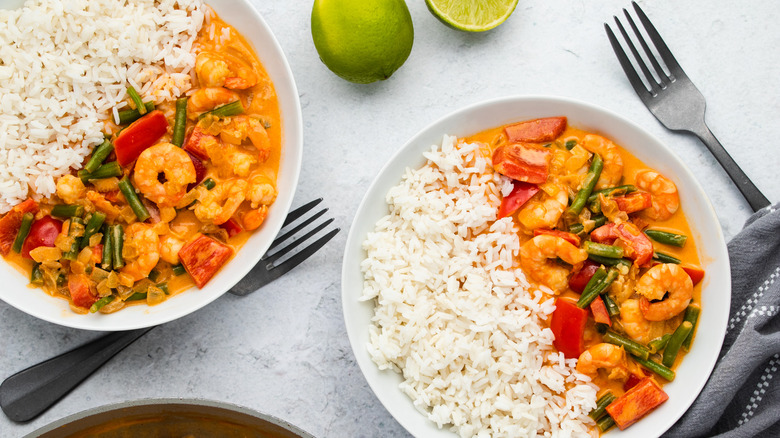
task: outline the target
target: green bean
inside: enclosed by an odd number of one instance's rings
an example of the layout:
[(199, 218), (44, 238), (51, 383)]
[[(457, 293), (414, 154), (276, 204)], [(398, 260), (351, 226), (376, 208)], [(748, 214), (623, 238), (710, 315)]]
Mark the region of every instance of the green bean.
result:
[(648, 343), (649, 348), (651, 353), (657, 353), (665, 348), (672, 334), (667, 333), (661, 337), (653, 340)]
[(654, 254), (653, 259), (660, 262), (665, 263), (680, 264), (681, 260), (677, 258), (667, 254), (659, 252), (654, 252)]
[(590, 241), (586, 241), (583, 245), (583, 249), (590, 255), (595, 255), (601, 257), (611, 258), (616, 259), (621, 259), (624, 254), (623, 248), (616, 246), (603, 244)]
[(122, 175), (122, 170), (120, 165), (115, 161), (101, 165), (95, 172), (90, 173), (83, 169), (78, 172), (78, 176), (84, 184), (91, 180), (96, 180), (114, 177), (118, 177)]
[(629, 260), (624, 258), (618, 259), (606, 257), (596, 256), (598, 255), (589, 254), (588, 257), (591, 260), (597, 263), (601, 264), (605, 266), (614, 266), (623, 265), (629, 267), (634, 263)]
[(70, 250), (66, 252), (62, 255), (62, 258), (73, 261), (77, 258), (79, 250), (79, 246), (80, 242), (79, 236), (74, 235), (76, 234), (74, 229), (76, 224), (84, 226), (84, 220), (78, 217), (74, 217), (70, 219), (68, 234), (68, 238), (69, 237), (73, 239)]
[(579, 223), (575, 223), (569, 226), (569, 231), (574, 234), (579, 234), (584, 232), (584, 226)]
[(664, 350), (662, 364), (667, 367), (672, 367), (678, 354), (680, 348), (685, 340), (691, 332), (693, 327), (692, 323), (688, 321), (683, 321), (670, 338)]
[(101, 228), (107, 216), (104, 213), (96, 211), (97, 212), (93, 213), (86, 225), (84, 234), (81, 239), (80, 246), (80, 250), (88, 246), (90, 238)]
[(588, 209), (594, 214), (601, 214), (602, 212), (600, 199), (597, 199), (593, 201), (588, 203)]
[(84, 170), (88, 173), (92, 173), (98, 170), (110, 153), (114, 150), (114, 145), (107, 139), (93, 151), (92, 155), (87, 163), (84, 167)]
[(571, 216), (577, 216), (583, 209), (587, 201), (600, 176), (603, 166), (603, 161), (599, 154), (594, 154), (589, 170), (583, 181), (580, 189), (577, 193), (572, 203), (567, 210), (567, 214)]
[(646, 230), (645, 233), (646, 235), (657, 242), (678, 247), (684, 247), (687, 240), (687, 236), (683, 234), (679, 234), (658, 230)]
[(686, 352), (690, 350), (690, 348), (696, 327), (698, 322), (699, 316), (701, 310), (698, 305), (689, 305), (686, 310), (684, 316), (683, 321), (691, 322), (692, 326), (691, 332), (686, 338), (682, 345), (682, 346)]
[(101, 264), (102, 269), (108, 271), (112, 270), (113, 244), (113, 239), (110, 231), (112, 226), (105, 225), (103, 232), (103, 248)]
[[(606, 275), (601, 278), (598, 283), (593, 286), (592, 289), (589, 289), (590, 281), (577, 302), (577, 307), (583, 308), (587, 307), (594, 299), (607, 289), (618, 276), (618, 271), (614, 268), (610, 268), (606, 273)], [(603, 267), (598, 268), (603, 271)]]
[(103, 307), (111, 302), (115, 299), (115, 295), (109, 295), (104, 297), (103, 297), (98, 300), (91, 306), (89, 310), (91, 313), (95, 313)]
[(668, 368), (663, 365), (651, 360), (647, 359), (643, 359), (640, 357), (633, 356), (634, 360), (641, 365), (651, 371), (657, 374), (668, 381), (673, 381), (675, 377), (675, 372)]
[(147, 293), (143, 292), (136, 292), (129, 296), (125, 301), (135, 301), (146, 300), (147, 296)]
[(601, 419), (597, 422), (597, 426), (600, 431), (601, 432), (605, 432), (611, 428), (615, 426), (615, 424), (614, 420), (611, 416), (607, 414), (604, 418)]
[(607, 309), (609, 316), (612, 317), (619, 316), (620, 312), (618, 305), (614, 301), (607, 293), (603, 293), (602, 298)]
[(594, 420), (599, 420), (606, 412), (606, 407), (614, 401), (617, 397), (610, 392), (607, 392), (601, 397), (597, 400), (597, 407), (592, 410), (588, 415)]
[(21, 252), (23, 244), (29, 233), (34, 219), (34, 213), (28, 212), (23, 215), (21, 224), (14, 241), (12, 245), (12, 250), (17, 253)]
[(186, 269), (182, 266), (184, 265), (179, 264), (172, 267), (173, 274), (176, 276), (182, 275), (182, 274), (186, 273)]
[(177, 99), (176, 106), (175, 119), (171, 143), (177, 146), (182, 147), (184, 140), (186, 129), (187, 103), (187, 97)]
[(37, 286), (42, 286), (44, 283), (42, 270), (40, 268), (40, 263), (35, 262), (32, 268), (30, 279), (30, 283)]
[(647, 359), (650, 353), (648, 348), (641, 344), (617, 333), (609, 329), (602, 337), (603, 341), (612, 344), (623, 347), (627, 351), (633, 355), (642, 359)]
[(111, 226), (110, 230), (112, 243), (112, 259), (113, 267), (115, 270), (120, 268), (124, 266), (124, 262), (122, 252), (123, 249), (124, 231), (121, 225), (118, 224)]
[(594, 222), (594, 229), (602, 226), (605, 224), (607, 220), (606, 216), (601, 215), (599, 216), (593, 217), (592, 219)]
[(150, 214), (137, 195), (134, 188), (127, 177), (124, 177), (119, 183), (119, 189), (123, 194), (139, 221), (143, 222), (149, 218)]
[(60, 204), (54, 206), (51, 211), (51, 215), (57, 217), (63, 218), (80, 217), (84, 214), (84, 207), (80, 205), (70, 205)]
[(606, 278), (607, 274), (606, 270), (602, 267), (599, 267), (590, 279), (583, 290), (581, 294), (580, 298), (577, 303), (578, 307), (583, 308), (591, 303), (589, 302), (596, 298), (593, 296), (585, 305), (580, 305), (580, 301), (583, 301), (583, 297), (587, 294), (591, 294), (593, 290), (597, 288), (600, 283)]
[(240, 100), (226, 104), (216, 108), (212, 110), (199, 115), (198, 118), (199, 120), (209, 115), (214, 116), (220, 118), (224, 118), (242, 114), (244, 113), (244, 109), (242, 104)]
[(169, 295), (169, 290), (167, 281), (162, 283), (157, 285), (157, 287), (163, 291), (165, 295)]
[[(138, 109), (130, 109), (126, 110), (118, 111), (118, 120), (115, 120), (118, 125), (124, 125), (129, 124), (140, 118), (142, 114), (140, 113)], [(147, 112), (150, 112), (156, 108), (153, 102), (145, 102), (144, 106)]]
[(61, 272), (60, 272), (56, 280), (56, 286), (59, 287), (63, 287), (67, 281), (67, 277)]
[(215, 181), (211, 178), (206, 178), (202, 183), (208, 190), (212, 190), (216, 185)]
[(633, 185), (621, 185), (623, 186), (618, 186), (599, 190), (592, 193), (588, 198), (588, 202), (592, 202), (598, 199), (598, 195), (601, 194), (606, 197), (610, 197), (621, 196), (630, 193), (634, 192), (638, 189)]
[(131, 85), (127, 89), (127, 93), (135, 105), (137, 110), (138, 110), (140, 115), (143, 115), (147, 113), (147, 110), (140, 96), (135, 89)]
[(147, 278), (151, 281), (156, 283), (161, 274), (157, 269), (153, 269), (149, 274)]
[(571, 150), (577, 145), (577, 141), (575, 140), (569, 140), (565, 142), (565, 147), (567, 150)]

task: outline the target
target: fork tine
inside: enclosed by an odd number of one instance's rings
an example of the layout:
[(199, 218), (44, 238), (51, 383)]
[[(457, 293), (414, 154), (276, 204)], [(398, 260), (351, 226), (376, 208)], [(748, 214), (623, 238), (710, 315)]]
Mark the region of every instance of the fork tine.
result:
[(333, 222), (334, 218), (330, 218), (297, 240), (286, 246), (287, 247), (282, 248), (270, 255), (266, 254), (262, 260), (270, 264), (277, 260), (307, 240)]
[(679, 64), (676, 60), (664, 41), (646, 15), (635, 1), (632, 3), (639, 19), (664, 62), (673, 76), (685, 76), (684, 72)]
[(662, 87), (664, 83), (663, 80), (659, 83), (655, 78), (647, 67), (645, 63), (622, 24), (617, 17), (614, 17), (616, 23), (622, 36), (629, 48), (634, 58), (644, 75), (650, 87), (652, 94), (656, 94)]
[(647, 57), (650, 61), (659, 78), (661, 78), (661, 82), (668, 82), (674, 79), (673, 76), (667, 75), (661, 66), (640, 32), (631, 16), (627, 10), (623, 9), (624, 14), (644, 51)]
[(301, 206), (290, 212), (288, 214), (282, 226), (283, 228), (296, 220), (308, 211), (318, 204), (323, 201), (323, 198), (318, 198), (302, 206)]
[(644, 99), (650, 96), (650, 92), (642, 81), (635, 69), (626, 55), (609, 25), (606, 22), (604, 25), (608, 38), (617, 57), (622, 67), (632, 86), (640, 97), (640, 98)]
[(280, 236), (275, 239), (261, 260), (266, 260), (269, 253), (279, 245), (304, 228), (312, 223), (317, 219), (326, 213), (329, 209), (325, 208), (314, 214), (314, 215), (291, 230)]
[(268, 272), (272, 279), (278, 278), (291, 270), (316, 252), (337, 234), (340, 230), (340, 228), (336, 228), (325, 235), (289, 259), (278, 266), (275, 267)]

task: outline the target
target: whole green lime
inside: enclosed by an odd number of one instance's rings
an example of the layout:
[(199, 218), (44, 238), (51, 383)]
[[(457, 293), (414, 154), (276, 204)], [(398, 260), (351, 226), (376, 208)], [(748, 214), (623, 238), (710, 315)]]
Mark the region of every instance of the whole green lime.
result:
[(404, 0), (315, 0), (312, 11), (311, 22), (312, 35), (315, 46), (323, 63), (333, 72), (342, 78), (352, 82), (364, 84), (387, 79), (406, 61), (412, 49), (414, 33), (411, 16)]

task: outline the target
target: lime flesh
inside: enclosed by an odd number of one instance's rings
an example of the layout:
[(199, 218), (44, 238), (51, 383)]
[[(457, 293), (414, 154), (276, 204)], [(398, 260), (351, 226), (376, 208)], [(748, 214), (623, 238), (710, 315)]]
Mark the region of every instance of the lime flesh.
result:
[(462, 31), (477, 32), (492, 29), (504, 22), (513, 12), (519, 0), (426, 0), (427, 7), (440, 21), (449, 26)]
[(411, 16), (404, 0), (315, 0), (312, 11), (311, 28), (313, 41), (322, 62), (333, 72), (342, 78), (352, 82), (364, 84), (386, 79), (392, 75), (406, 60), (411, 52), (414, 34)]

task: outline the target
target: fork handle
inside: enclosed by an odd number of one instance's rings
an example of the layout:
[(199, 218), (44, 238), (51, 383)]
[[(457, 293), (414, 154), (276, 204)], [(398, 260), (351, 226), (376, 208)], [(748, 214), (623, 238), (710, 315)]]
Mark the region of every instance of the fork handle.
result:
[(28, 421), (38, 416), (68, 393), (110, 359), (154, 327), (135, 330), (110, 333), (56, 357), (23, 370), (7, 378), (0, 386), (0, 407), (11, 420), (18, 422)]
[(769, 205), (770, 201), (765, 197), (742, 170), (712, 133), (705, 123), (702, 123), (701, 127), (695, 131), (691, 131), (704, 143), (720, 164), (745, 198), (755, 212)]

